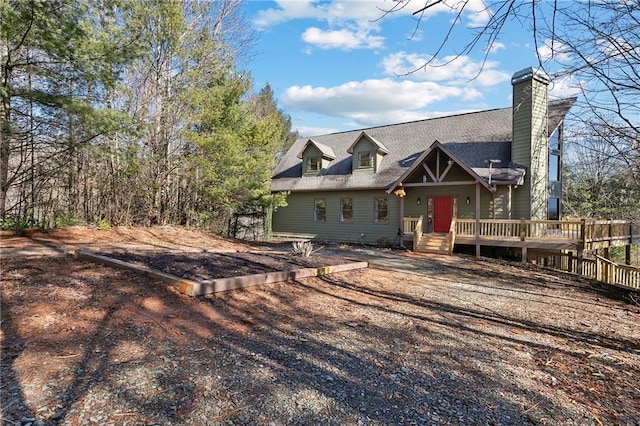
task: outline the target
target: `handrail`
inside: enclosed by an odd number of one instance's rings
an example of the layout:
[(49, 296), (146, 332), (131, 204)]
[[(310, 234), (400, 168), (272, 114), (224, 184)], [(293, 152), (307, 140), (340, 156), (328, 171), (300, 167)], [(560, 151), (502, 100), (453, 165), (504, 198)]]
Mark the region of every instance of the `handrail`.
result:
[(456, 232), (456, 219), (454, 216), (451, 221), (451, 223), (448, 235), (448, 252), (450, 256), (453, 252), (453, 249), (455, 244)]
[(421, 215), (418, 219), (416, 223), (416, 225), (413, 231), (413, 251), (417, 251), (418, 246), (423, 233), (423, 216)]
[(602, 256), (595, 255), (591, 258), (584, 258), (580, 259), (572, 253), (564, 253), (545, 251), (534, 251), (529, 253), (529, 259), (540, 265), (569, 272), (574, 273), (609, 284), (634, 289), (640, 292), (640, 268), (635, 266), (618, 264)]
[(480, 219), (461, 219), (456, 219), (456, 235), (466, 237), (510, 238), (523, 240), (532, 239), (543, 239), (566, 240), (587, 244), (608, 241), (628, 240), (630, 244), (640, 239), (640, 225), (630, 221), (620, 220), (588, 220), (584, 219), (546, 220)]
[(412, 234), (418, 221), (421, 218), (417, 217), (404, 217), (403, 220), (403, 233), (406, 234)]

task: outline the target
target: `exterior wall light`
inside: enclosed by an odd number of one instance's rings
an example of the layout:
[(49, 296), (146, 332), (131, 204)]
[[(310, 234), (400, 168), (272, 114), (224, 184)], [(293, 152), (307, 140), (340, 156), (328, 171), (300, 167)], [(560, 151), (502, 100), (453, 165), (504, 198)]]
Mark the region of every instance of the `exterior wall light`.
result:
[(417, 206), (418, 205), (421, 205), (421, 199), (419, 196), (416, 201)]
[(471, 202), (471, 200), (469, 196), (467, 196), (466, 199), (466, 203), (468, 206)]

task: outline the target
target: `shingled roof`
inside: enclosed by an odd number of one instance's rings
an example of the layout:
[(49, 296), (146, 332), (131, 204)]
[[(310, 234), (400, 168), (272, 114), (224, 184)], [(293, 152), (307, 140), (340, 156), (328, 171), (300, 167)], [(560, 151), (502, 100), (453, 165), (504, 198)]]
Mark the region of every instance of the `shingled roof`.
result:
[[(293, 191), (387, 189), (393, 185), (423, 152), (437, 140), (459, 159), (480, 176), (488, 178), (488, 159), (500, 159), (499, 167), (493, 167), (492, 179), (510, 181), (522, 174), (524, 167), (511, 163), (512, 107), (463, 114), (316, 136), (311, 139), (318, 144), (331, 148), (336, 157), (320, 176), (302, 176), (302, 163), (298, 156), (308, 142), (310, 138), (299, 138), (282, 158), (274, 170), (271, 186), (272, 191)], [(355, 141), (364, 134), (388, 151), (375, 173), (352, 173), (352, 159), (349, 151)], [(549, 101), (548, 126), (551, 131), (558, 126), (574, 102), (575, 98)]]

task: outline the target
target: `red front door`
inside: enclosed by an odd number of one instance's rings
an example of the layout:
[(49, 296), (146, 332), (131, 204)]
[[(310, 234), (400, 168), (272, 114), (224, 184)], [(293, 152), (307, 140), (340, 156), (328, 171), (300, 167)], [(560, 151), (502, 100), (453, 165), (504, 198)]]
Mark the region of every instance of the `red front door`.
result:
[(452, 217), (452, 197), (434, 197), (434, 226), (433, 231), (437, 233), (448, 233), (450, 228)]

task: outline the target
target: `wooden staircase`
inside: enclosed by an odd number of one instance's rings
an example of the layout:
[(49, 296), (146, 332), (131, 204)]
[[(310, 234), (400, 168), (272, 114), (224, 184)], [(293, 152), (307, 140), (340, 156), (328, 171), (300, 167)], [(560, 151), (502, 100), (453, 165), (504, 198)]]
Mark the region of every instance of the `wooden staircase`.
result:
[(451, 255), (450, 248), (450, 234), (446, 233), (431, 233), (429, 234), (423, 234), (419, 240), (417, 245), (414, 249), (414, 251), (424, 253), (429, 253)]

